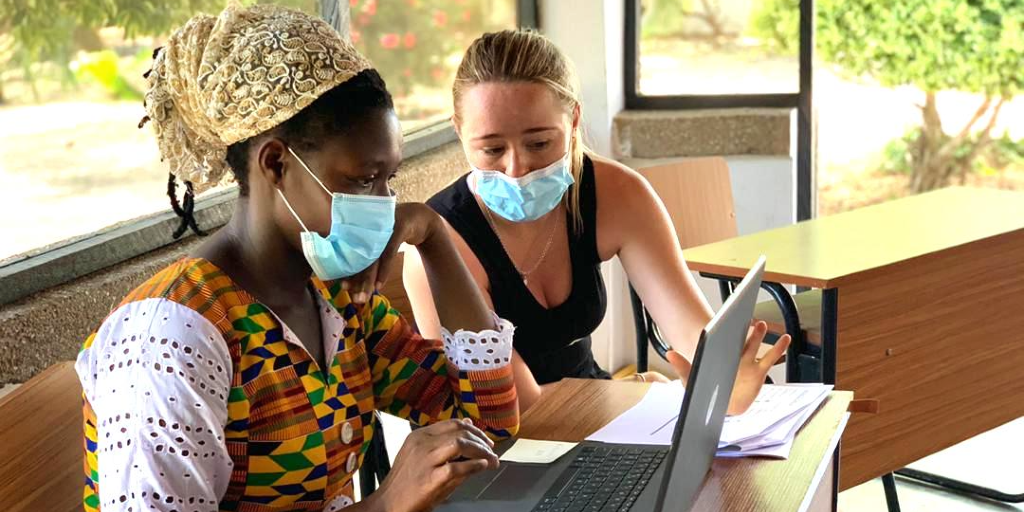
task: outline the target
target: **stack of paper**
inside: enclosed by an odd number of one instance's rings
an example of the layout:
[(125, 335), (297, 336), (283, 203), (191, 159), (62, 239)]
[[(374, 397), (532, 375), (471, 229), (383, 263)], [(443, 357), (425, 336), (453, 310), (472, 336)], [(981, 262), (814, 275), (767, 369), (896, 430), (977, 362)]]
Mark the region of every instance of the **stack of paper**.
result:
[[(752, 405), (743, 415), (726, 417), (719, 443), (718, 457), (763, 456), (784, 459), (788, 457), (797, 432), (824, 401), (832, 389), (832, 385), (814, 384), (788, 384), (784, 385), (765, 385)], [(641, 402), (590, 436), (587, 440), (613, 443), (661, 445), (671, 445), (676, 422), (685, 391), (680, 382), (653, 384)]]

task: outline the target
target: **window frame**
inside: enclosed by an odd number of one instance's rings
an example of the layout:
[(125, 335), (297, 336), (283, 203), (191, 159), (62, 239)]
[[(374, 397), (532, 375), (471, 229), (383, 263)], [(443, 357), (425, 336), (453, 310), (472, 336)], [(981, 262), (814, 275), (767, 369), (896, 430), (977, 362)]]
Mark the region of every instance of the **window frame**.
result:
[(814, 154), (812, 92), (814, 33), (814, 0), (799, 0), (800, 17), (799, 24), (799, 81), (798, 92), (792, 93), (714, 95), (679, 95), (647, 96), (639, 94), (639, 74), (640, 35), (638, 22), (640, 18), (640, 0), (625, 0), (624, 61), (624, 74), (625, 108), (631, 110), (681, 110), (747, 108), (786, 108), (795, 109), (797, 113), (796, 173), (797, 177), (797, 221), (807, 220), (815, 216), (816, 207), (815, 200)]
[[(56, 242), (50, 245), (0, 260), (0, 307), (28, 297), (39, 292), (188, 239), (196, 235), (186, 232), (180, 239), (171, 239), (170, 234), (178, 224), (179, 218), (169, 210), (136, 218), (77, 237)], [(420, 155), (457, 140), (453, 126), (448, 119), (406, 133), (402, 151), (403, 160)], [(218, 229), (230, 220), (234, 203), (238, 196), (237, 186), (196, 200), (195, 216), (204, 229)], [(349, 2), (342, 0), (321, 0), (321, 13), (339, 32), (347, 37), (349, 18)], [(516, 0), (517, 26), (521, 28), (539, 28), (537, 0)]]

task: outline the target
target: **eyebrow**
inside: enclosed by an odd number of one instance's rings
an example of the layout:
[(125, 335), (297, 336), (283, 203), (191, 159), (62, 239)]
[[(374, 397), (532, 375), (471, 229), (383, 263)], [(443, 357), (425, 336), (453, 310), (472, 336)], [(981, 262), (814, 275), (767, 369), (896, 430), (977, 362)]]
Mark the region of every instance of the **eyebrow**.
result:
[[(552, 130), (557, 130), (557, 128), (553, 126), (546, 126), (544, 127), (536, 127), (528, 129), (523, 131), (523, 134), (526, 135), (541, 132)], [(494, 138), (500, 138), (502, 134), (493, 133), (471, 139), (474, 141), (476, 141)]]

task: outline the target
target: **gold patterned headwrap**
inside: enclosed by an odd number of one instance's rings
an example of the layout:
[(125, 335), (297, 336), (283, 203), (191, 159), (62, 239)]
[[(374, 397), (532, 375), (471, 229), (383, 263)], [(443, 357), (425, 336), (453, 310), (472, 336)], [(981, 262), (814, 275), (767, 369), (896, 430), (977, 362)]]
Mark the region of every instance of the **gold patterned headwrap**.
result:
[(230, 175), (226, 158), (227, 146), (267, 131), (292, 117), (323, 94), (372, 66), (325, 21), (295, 10), (269, 5), (246, 7), (231, 5), (217, 17), (202, 15), (193, 18), (171, 36), (164, 47), (157, 52), (152, 70), (147, 74), (148, 88), (145, 97), (147, 119), (152, 121), (162, 157), (169, 164), (171, 174), (191, 186), (196, 194), (225, 180)]

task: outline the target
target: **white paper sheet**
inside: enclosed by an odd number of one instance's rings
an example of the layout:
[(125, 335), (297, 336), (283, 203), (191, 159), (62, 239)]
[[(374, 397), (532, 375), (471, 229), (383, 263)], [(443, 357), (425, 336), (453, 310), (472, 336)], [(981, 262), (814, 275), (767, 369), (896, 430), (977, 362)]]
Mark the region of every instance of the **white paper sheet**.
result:
[(588, 441), (628, 444), (671, 445), (672, 437), (685, 391), (680, 380), (669, 383), (652, 383), (644, 398), (636, 405), (587, 438)]
[(754, 437), (735, 445), (730, 445), (725, 448), (721, 448), (727, 444), (720, 441), (720, 448), (716, 455), (720, 457), (733, 458), (755, 456), (782, 459), (788, 459), (791, 450), (798, 432), (819, 407), (828, 395), (824, 395), (820, 401), (805, 409), (800, 413), (776, 425), (769, 431), (762, 436)]
[(499, 457), (501, 461), (525, 463), (547, 464), (555, 461), (559, 458), (573, 449), (578, 443), (525, 439), (521, 438), (516, 440), (515, 444)]
[(784, 428), (794, 416), (798, 416), (808, 408), (816, 409), (832, 389), (832, 385), (814, 384), (787, 384), (783, 385), (764, 385), (759, 394), (749, 409), (741, 415), (726, 417), (720, 440), (726, 444), (737, 444), (749, 439), (762, 436), (778, 428), (782, 428), (784, 434), (788, 429)]
[[(762, 456), (787, 459), (796, 434), (827, 397), (833, 386), (818, 384), (788, 384), (784, 385), (765, 385), (752, 405), (743, 415), (726, 417), (721, 438), (719, 456), (729, 457)], [(586, 440), (610, 443), (633, 444), (670, 445), (684, 394), (681, 381), (670, 383), (654, 383), (639, 403), (590, 436)]]

